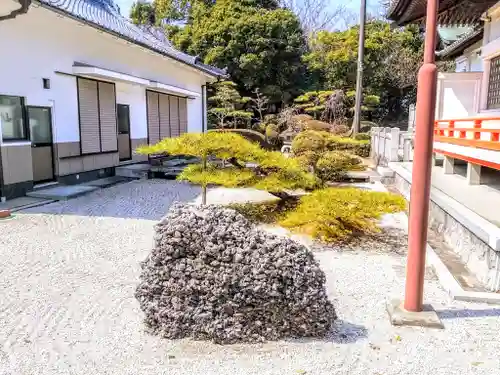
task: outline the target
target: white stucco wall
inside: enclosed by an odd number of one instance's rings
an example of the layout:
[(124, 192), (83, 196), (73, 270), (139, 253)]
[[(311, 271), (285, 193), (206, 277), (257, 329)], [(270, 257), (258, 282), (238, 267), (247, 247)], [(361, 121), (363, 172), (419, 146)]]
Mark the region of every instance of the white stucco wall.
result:
[(482, 73), (478, 72), (459, 72), (455, 73), (439, 73), (438, 78), (436, 112), (436, 119), (455, 119), (473, 117), (477, 114), (479, 106), (479, 101)]
[(147, 115), (146, 108), (146, 93), (143, 87), (135, 85), (127, 84), (119, 81), (116, 85), (116, 98), (117, 104), (125, 104), (129, 105), (130, 115), (131, 137), (135, 139), (147, 138), (147, 126), (143, 126)]
[(469, 66), (468, 60), (466, 56), (461, 56), (455, 60), (455, 72), (467, 72), (468, 70), (468, 64)]
[(482, 41), (478, 41), (478, 42), (464, 50), (463, 54), (455, 60), (456, 66), (455, 72), (483, 72), (483, 61), (480, 54), (480, 49), (482, 45)]
[[(183, 88), (201, 94), (201, 87), (209, 78), (205, 75), (183, 64), (114, 37), (71, 19), (59, 15), (49, 10), (33, 5), (27, 14), (12, 20), (0, 23), (0, 50), (3, 51), (0, 60), (0, 94), (8, 95), (25, 96), (27, 105), (53, 106), (54, 142), (70, 142), (79, 140), (78, 113), (75, 77), (55, 73), (56, 71), (71, 73), (74, 62), (79, 62)], [(146, 87), (122, 82), (117, 84), (117, 103), (130, 104), (131, 126), (131, 138), (147, 138), (145, 92)], [(200, 97), (188, 101), (188, 131), (193, 132), (202, 131), (202, 106)], [(41, 78), (50, 78), (51, 88), (44, 91)]]

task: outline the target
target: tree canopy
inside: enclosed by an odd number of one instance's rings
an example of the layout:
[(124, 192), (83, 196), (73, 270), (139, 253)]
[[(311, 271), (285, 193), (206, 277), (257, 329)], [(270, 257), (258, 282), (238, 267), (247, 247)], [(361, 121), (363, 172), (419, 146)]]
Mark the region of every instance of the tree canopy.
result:
[[(292, 11), (279, 7), (277, 0), (220, 0), (216, 2), (197, 0), (189, 2), (185, 0), (156, 0), (151, 4), (138, 3), (132, 8), (131, 17), (136, 24), (167, 22), (166, 31), (172, 43), (181, 50), (200, 57), (204, 63), (227, 69), (229, 74), (243, 95), (248, 95), (257, 89), (273, 103), (290, 102), (305, 86), (306, 70), (301, 58), (307, 50), (306, 39), (297, 16)], [(183, 27), (171, 23), (173, 21), (185, 21)]]
[[(170, 42), (180, 50), (199, 57), (204, 63), (226, 69), (234, 85), (230, 96), (234, 98), (248, 98), (245, 102), (235, 106), (228, 102), (220, 101), (221, 93), (215, 88), (208, 91), (216, 96), (211, 101), (214, 124), (221, 124), (220, 117), (225, 113), (239, 111), (246, 119), (253, 108), (252, 121), (241, 122), (250, 126), (263, 122), (265, 115), (276, 113), (293, 104), (298, 110), (333, 122), (332, 109), (337, 108), (342, 95), (348, 121), (356, 86), (356, 77), (359, 24), (343, 30), (332, 30), (332, 23), (337, 18), (342, 19), (344, 8), (340, 6), (327, 15), (319, 12), (325, 0), (309, 0), (303, 4), (294, 0), (156, 0), (150, 3), (138, 2), (132, 7), (131, 18), (136, 24), (154, 26), (163, 29)], [(394, 30), (387, 21), (371, 18), (367, 23), (366, 31), (363, 88), (363, 116), (371, 121), (400, 120), (407, 114), (408, 105), (415, 101), (417, 73), (422, 60), (423, 40), (418, 26), (408, 26)], [(307, 101), (303, 98), (315, 92), (320, 93), (338, 93), (339, 95), (319, 95)]]
[(190, 22), (178, 32), (174, 34), (172, 40), (177, 47), (191, 54), (200, 56), (204, 63), (226, 68), (232, 79), (245, 94), (252, 92), (257, 88), (273, 102), (289, 101), (294, 96), (298, 94), (305, 77), (305, 67), (301, 59), (306, 50), (306, 42), (297, 16), (289, 10), (278, 8), (274, 1), (254, 0), (237, 1), (231, 0), (219, 0), (212, 7), (202, 3), (194, 3)]
[[(386, 116), (390, 112), (401, 112), (401, 107), (407, 101), (413, 99), (415, 93), (417, 74), (422, 58), (422, 50), (423, 42), (417, 26), (410, 26), (399, 29), (391, 29), (390, 24), (380, 20), (371, 20), (366, 26), (364, 69), (364, 78), (363, 83), (365, 95), (374, 95), (380, 98), (378, 117)], [(357, 25), (343, 31), (330, 32), (322, 30), (311, 39), (311, 52), (305, 55), (304, 59), (315, 78), (315, 84), (318, 88), (329, 87), (343, 89), (347, 91), (354, 90), (356, 83), (357, 55), (359, 26)]]
[(223, 128), (227, 126), (227, 119), (232, 119), (232, 124), (236, 127), (239, 120), (245, 120), (249, 121), (252, 117), (252, 113), (241, 109), (241, 105), (247, 103), (250, 99), (246, 97), (242, 97), (237, 90), (235, 82), (228, 81), (224, 81), (214, 84), (215, 93), (209, 98), (209, 102), (213, 105), (208, 114), (217, 121), (215, 121), (217, 128)]

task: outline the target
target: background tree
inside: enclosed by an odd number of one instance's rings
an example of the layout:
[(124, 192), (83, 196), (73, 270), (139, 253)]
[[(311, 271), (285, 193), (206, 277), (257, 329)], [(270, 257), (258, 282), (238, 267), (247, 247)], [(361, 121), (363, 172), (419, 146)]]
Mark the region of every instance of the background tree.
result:
[(264, 112), (267, 110), (268, 106), (269, 99), (265, 96), (261, 94), (258, 88), (257, 88), (253, 91), (254, 97), (249, 98), (251, 99), (249, 100), (253, 103), (252, 108), (258, 113), (259, 117), (259, 122), (262, 123), (264, 119)]
[[(353, 23), (352, 12), (343, 6), (332, 6), (323, 0), (155, 0), (151, 2), (136, 2), (131, 11), (132, 20), (160, 39), (187, 53), (198, 56), (204, 63), (227, 69), (236, 91), (244, 97), (251, 97), (256, 118), (251, 120), (242, 103), (221, 102), (217, 92), (213, 91), (216, 96), (211, 102), (210, 118), (219, 126), (225, 126), (262, 122), (265, 114), (276, 114), (293, 103), (295, 97), (295, 109), (332, 124), (351, 118), (351, 93), (355, 88), (359, 25), (355, 25), (336, 31), (332, 29)], [(415, 26), (395, 29), (379, 17), (369, 17), (366, 30), (363, 118), (391, 124), (406, 123), (407, 107), (416, 100), (416, 74), (421, 63), (423, 42), (419, 28)], [(332, 92), (336, 93), (313, 98), (312, 102), (302, 99), (312, 92)], [(269, 130), (275, 135), (281, 131), (282, 125), (273, 123)], [(263, 108), (256, 104), (263, 95), (269, 101)], [(261, 126), (263, 134), (268, 129)], [(241, 111), (238, 118), (236, 111)]]
[(304, 31), (307, 36), (312, 35), (318, 31), (323, 30), (332, 30), (339, 22), (344, 21), (344, 16), (348, 11), (344, 4), (333, 6), (331, 1), (327, 0), (281, 0), (281, 5), (295, 13), (299, 18)]
[(248, 102), (249, 98), (243, 97), (242, 98), (236, 88), (236, 84), (231, 81), (224, 81), (214, 84), (215, 93), (208, 99), (212, 107), (208, 111), (210, 116), (216, 119), (214, 126), (222, 129), (227, 125), (226, 120), (230, 118), (233, 120), (233, 124), (236, 129), (238, 120), (243, 120), (250, 121), (252, 117), (251, 113), (241, 109), (241, 105)]
[[(371, 20), (366, 24), (364, 91), (365, 96), (371, 98), (378, 97), (380, 105), (374, 110), (369, 113), (378, 120), (391, 119), (407, 112), (406, 103), (414, 97), (416, 82), (416, 74), (421, 63), (423, 42), (417, 26), (410, 26), (399, 29), (391, 29), (389, 23), (379, 20)], [(321, 30), (311, 41), (311, 52), (304, 57), (316, 80), (315, 85), (319, 87), (331, 87), (343, 90), (347, 93), (355, 88), (356, 76), (356, 64), (359, 26), (357, 25), (343, 31), (330, 32)]]
[[(294, 106), (297, 110), (297, 113), (304, 113), (309, 115), (316, 119), (328, 122), (332, 124), (339, 125), (344, 124), (353, 117), (355, 96), (355, 91), (351, 90), (345, 93), (339, 89), (332, 91), (310, 91), (305, 93), (294, 99)], [(363, 95), (363, 102), (362, 111), (370, 120), (373, 112), (378, 108), (380, 98), (376, 95)]]
[(184, 28), (172, 36), (173, 43), (180, 49), (193, 55), (198, 55), (204, 63), (214, 65), (221, 68), (227, 67), (227, 71), (242, 93), (247, 96), (257, 88), (273, 103), (289, 102), (291, 98), (299, 94), (307, 79), (305, 67), (302, 61), (302, 56), (307, 50), (306, 41), (297, 16), (291, 10), (278, 8), (278, 3), (270, 0), (219, 0), (213, 5), (209, 6), (201, 2), (193, 3), (188, 22)]
[(133, 23), (137, 25), (156, 25), (156, 10), (154, 4), (149, 2), (142, 1), (138, 1), (133, 3), (131, 7), (129, 16)]

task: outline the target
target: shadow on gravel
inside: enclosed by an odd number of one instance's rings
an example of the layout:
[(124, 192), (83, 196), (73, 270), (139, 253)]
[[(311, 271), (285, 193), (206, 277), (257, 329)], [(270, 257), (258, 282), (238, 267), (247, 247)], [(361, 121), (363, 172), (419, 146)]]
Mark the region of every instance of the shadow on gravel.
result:
[(490, 309), (483, 309), (479, 310), (467, 309), (462, 309), (436, 310), (436, 312), (441, 319), (447, 319), (470, 318), (495, 317), (500, 317), (500, 308), (492, 308)]
[(400, 255), (406, 255), (408, 238), (405, 231), (396, 229), (387, 229), (383, 228), (381, 232), (369, 234), (370, 233), (363, 233), (355, 234), (347, 241), (334, 244), (322, 244), (313, 249), (315, 251), (327, 250), (340, 251), (364, 251), (374, 253), (390, 253)]
[(331, 333), (327, 340), (330, 341), (341, 344), (347, 344), (354, 343), (359, 340), (367, 337), (368, 331), (364, 326), (352, 323), (339, 319), (335, 323)]
[(296, 343), (328, 342), (331, 342), (341, 344), (349, 344), (354, 343), (358, 341), (367, 337), (368, 331), (364, 326), (352, 323), (339, 319), (335, 321), (335, 322), (330, 333), (326, 337), (322, 338), (308, 338), (292, 339), (286, 340)]

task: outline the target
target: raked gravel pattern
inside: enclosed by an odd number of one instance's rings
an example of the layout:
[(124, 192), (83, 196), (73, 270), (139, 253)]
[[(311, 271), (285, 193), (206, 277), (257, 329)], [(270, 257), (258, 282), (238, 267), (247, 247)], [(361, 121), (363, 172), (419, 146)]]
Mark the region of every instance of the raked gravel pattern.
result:
[(158, 220), (165, 215), (172, 203), (176, 201), (194, 201), (201, 191), (199, 187), (186, 183), (169, 180), (152, 179), (154, 180), (139, 180), (113, 186), (108, 188), (100, 189), (81, 197), (24, 210), (23, 213), (42, 213), (85, 216), (106, 217), (141, 219)]
[(326, 274), (328, 293), (340, 318), (329, 339), (296, 341), (290, 340), (260, 344), (223, 346), (187, 340), (167, 340), (144, 333), (143, 316), (133, 295), (140, 271), (139, 262), (146, 257), (152, 245), (154, 220), (163, 215), (173, 199), (191, 200), (192, 187), (174, 182), (143, 181), (120, 185), (69, 201), (28, 210), (11, 220), (0, 221), (0, 375), (57, 375), (61, 374), (130, 375), (182, 374), (255, 375), (287, 374), (330, 375), (334, 374), (365, 375), (427, 374), (431, 375), (476, 374), (489, 375), (500, 374), (500, 307), (451, 301), (430, 272), (426, 283), (426, 301), (432, 303), (444, 321), (445, 330), (391, 327), (385, 313), (385, 299), (403, 295), (405, 256), (395, 253), (382, 242), (362, 251), (352, 246), (348, 251), (326, 250), (315, 254)]

